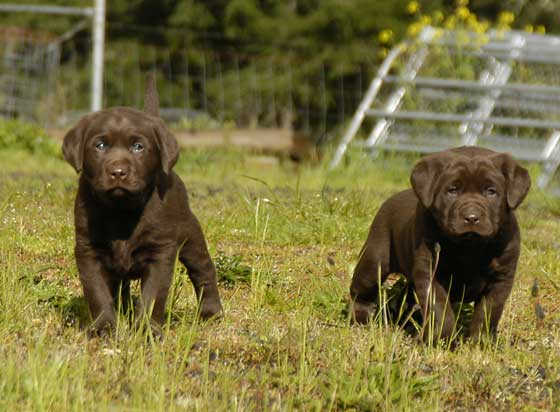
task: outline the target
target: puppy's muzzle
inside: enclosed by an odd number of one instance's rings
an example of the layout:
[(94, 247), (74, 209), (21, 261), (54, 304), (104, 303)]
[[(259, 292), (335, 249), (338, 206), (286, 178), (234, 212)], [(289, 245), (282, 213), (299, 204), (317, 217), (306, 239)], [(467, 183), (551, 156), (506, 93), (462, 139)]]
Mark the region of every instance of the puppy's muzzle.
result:
[(110, 168), (109, 174), (112, 180), (122, 180), (126, 178), (129, 172), (128, 168), (124, 167), (116, 167), (111, 169)]
[(124, 163), (120, 162), (114, 163), (109, 163), (106, 168), (106, 173), (112, 182), (125, 181), (129, 175), (131, 171), (130, 166)]
[(482, 217), (484, 217), (484, 210), (476, 205), (471, 204), (467, 205), (460, 210), (460, 219), (462, 219), (463, 225), (468, 226), (474, 226), (479, 224)]
[(476, 202), (469, 202), (458, 207), (452, 215), (450, 225), (451, 232), (456, 236), (475, 235), (484, 237), (489, 236), (493, 233), (494, 229), (489, 217), (488, 212), (483, 206)]
[(479, 223), (480, 221), (479, 215), (475, 213), (470, 213), (464, 217), (464, 220), (465, 224), (470, 225), (475, 225)]

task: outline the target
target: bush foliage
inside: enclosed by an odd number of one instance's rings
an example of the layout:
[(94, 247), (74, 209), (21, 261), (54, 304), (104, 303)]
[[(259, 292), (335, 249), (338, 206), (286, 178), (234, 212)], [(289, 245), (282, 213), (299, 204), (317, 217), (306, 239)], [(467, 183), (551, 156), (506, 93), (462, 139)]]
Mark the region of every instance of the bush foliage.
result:
[(0, 150), (7, 149), (17, 149), (26, 151), (30, 153), (39, 153), (53, 156), (57, 156), (61, 153), (58, 145), (46, 134), (44, 130), (37, 126), (31, 124), (13, 120), (0, 120)]
[[(287, 0), (113, 0), (107, 4), (107, 40), (105, 94), (106, 105), (136, 105), (141, 97), (138, 90), (143, 78), (135, 74), (156, 67), (160, 73), (158, 80), (163, 106), (172, 107), (189, 95), (188, 108), (204, 111), (222, 121), (235, 121), (239, 126), (254, 125), (289, 124), (298, 129), (323, 129), (343, 122), (353, 113), (369, 80), (390, 48), (408, 35), (415, 35), (424, 24), (450, 28), (459, 23), (476, 30), (505, 26), (534, 32), (557, 31), (560, 27), (560, 0), (541, 1), (515, 0), (422, 0)], [(69, 48), (62, 56), (62, 63), (72, 74), (61, 72), (60, 90), (69, 89), (60, 99), (71, 110), (88, 107), (89, 91), (90, 33), (83, 31), (64, 47)], [(61, 33), (71, 28), (79, 19), (48, 15), (11, 13), (0, 16), (0, 23)], [(84, 6), (84, 2), (77, 0), (51, 0), (52, 5)], [(79, 96), (75, 102), (67, 96), (73, 93)], [(254, 73), (266, 73), (256, 80)], [(40, 0), (31, 0), (27, 3), (44, 3)], [(84, 69), (75, 74), (76, 67)]]

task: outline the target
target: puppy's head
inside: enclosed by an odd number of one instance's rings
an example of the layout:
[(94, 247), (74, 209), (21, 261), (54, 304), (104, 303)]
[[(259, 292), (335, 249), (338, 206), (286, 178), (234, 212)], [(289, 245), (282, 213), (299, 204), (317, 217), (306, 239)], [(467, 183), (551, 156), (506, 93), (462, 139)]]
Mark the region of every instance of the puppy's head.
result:
[(168, 174), (177, 160), (179, 152), (178, 144), (161, 119), (131, 108), (118, 107), (89, 114), (83, 118), (65, 135), (62, 148), (64, 157), (87, 181), (100, 199), (113, 203), (142, 197), (147, 190), (155, 185), (160, 174)]
[(509, 154), (499, 153), (486, 149), (474, 147), (460, 147), (427, 156), (417, 163), (412, 172), (411, 184), (422, 205), (429, 210), (444, 233), (451, 238), (490, 238), (496, 235), (505, 218), (523, 201), (529, 190), (531, 182), (527, 170), (519, 165)]

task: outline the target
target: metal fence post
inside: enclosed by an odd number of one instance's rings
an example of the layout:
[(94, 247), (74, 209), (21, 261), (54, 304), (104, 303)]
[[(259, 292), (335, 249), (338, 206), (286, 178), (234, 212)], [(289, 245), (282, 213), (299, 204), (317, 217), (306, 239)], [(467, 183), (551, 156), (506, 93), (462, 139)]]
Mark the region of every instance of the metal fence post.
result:
[(94, 43), (92, 71), (92, 83), (91, 110), (96, 111), (100, 110), (102, 106), (103, 92), (103, 72), (104, 50), (105, 26), (105, 0), (95, 0), (95, 4), (93, 20), (93, 37)]
[(394, 61), (404, 50), (404, 43), (393, 48), (389, 53), (380, 67), (376, 76), (372, 81), (350, 124), (346, 132), (340, 142), (331, 161), (330, 166), (332, 168), (336, 167), (342, 158), (347, 149), (347, 146), (354, 137), (360, 127), (368, 109), (369, 109), (379, 90), (383, 82), (383, 78), (387, 75)]
[[(428, 55), (428, 45), (436, 33), (434, 28), (428, 26), (423, 29), (419, 36), (419, 41), (423, 46), (411, 56), (404, 70), (404, 78), (409, 81), (413, 81)], [(391, 120), (380, 118), (365, 142), (366, 147), (371, 148), (382, 142), (387, 134), (388, 130), (391, 125)], [(390, 96), (385, 106), (385, 110), (390, 113), (396, 111), (405, 95), (407, 87), (403, 85), (398, 87)]]

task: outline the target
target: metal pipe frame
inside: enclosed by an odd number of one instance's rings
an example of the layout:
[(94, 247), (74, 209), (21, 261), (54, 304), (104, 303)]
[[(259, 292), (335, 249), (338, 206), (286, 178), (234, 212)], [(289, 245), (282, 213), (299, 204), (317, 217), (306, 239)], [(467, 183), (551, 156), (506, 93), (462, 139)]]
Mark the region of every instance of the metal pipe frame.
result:
[(392, 49), (390, 51), (378, 70), (377, 76), (372, 81), (364, 97), (361, 102), (337, 148), (330, 163), (330, 168), (332, 169), (338, 165), (347, 149), (348, 145), (360, 127), (366, 112), (375, 98), (383, 82), (393, 63), (396, 59), (405, 49), (405, 43), (396, 46)]
[(70, 15), (79, 15), (91, 17), (94, 15), (94, 8), (90, 7), (79, 8), (79, 7), (54, 6), (42, 5), (31, 5), (11, 4), (0, 4), (0, 11), (9, 12), (21, 12), (42, 13), (47, 14)]
[(489, 117), (462, 115), (448, 113), (419, 111), (406, 111), (392, 112), (380, 110), (373, 110), (371, 109), (366, 111), (366, 114), (373, 117), (399, 119), (414, 120), (422, 120), (446, 122), (476, 122), (487, 123), (501, 126), (522, 127), (527, 127), (545, 129), (551, 128), (552, 129), (560, 128), (560, 121), (551, 121), (536, 119), (530, 119), (507, 117)]
[(513, 83), (505, 84), (482, 84), (478, 81), (460, 80), (418, 76), (414, 79), (408, 79), (402, 76), (387, 75), (382, 79), (388, 83), (410, 84), (422, 87), (447, 88), (483, 91), (492, 90), (498, 90), (516, 92), (520, 94), (527, 93), (547, 94), (560, 95), (560, 87), (541, 85), (533, 85)]
[[(411, 56), (405, 68), (405, 74), (409, 80), (413, 81), (429, 53), (427, 46), (423, 46)], [(383, 142), (392, 123), (386, 119), (379, 119), (377, 123), (366, 140), (366, 146), (370, 148), (378, 144)], [(401, 86), (390, 95), (385, 106), (385, 111), (393, 112), (398, 109), (406, 92), (406, 88)], [(436, 33), (436, 30), (429, 26), (423, 29), (419, 36), (420, 43), (425, 44), (429, 43)]]
[(106, 5), (105, 0), (95, 0), (95, 7), (86, 7), (82, 8), (76, 7), (37, 5), (14, 4), (12, 3), (0, 4), (0, 12), (21, 12), (38, 13), (62, 15), (79, 15), (86, 16), (92, 19), (93, 27), (93, 39), (94, 47), (92, 61), (92, 74), (91, 95), (90, 110), (95, 111), (100, 110), (102, 106), (103, 94), (103, 73), (105, 30), (105, 13)]

